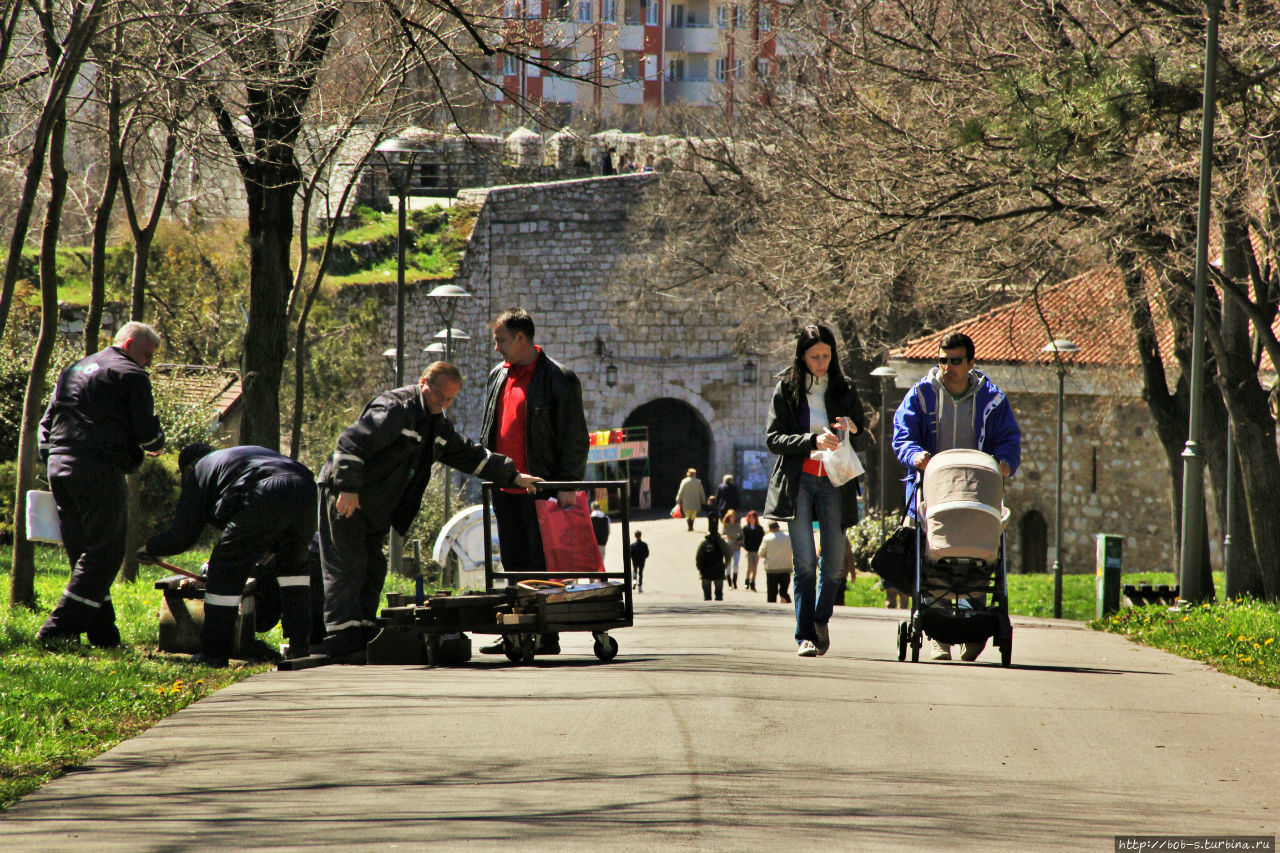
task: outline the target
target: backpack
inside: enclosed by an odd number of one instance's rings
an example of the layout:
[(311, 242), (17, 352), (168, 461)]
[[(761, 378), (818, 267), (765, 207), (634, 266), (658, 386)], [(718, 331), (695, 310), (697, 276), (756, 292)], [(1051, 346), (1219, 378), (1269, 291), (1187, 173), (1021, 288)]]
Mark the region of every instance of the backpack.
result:
[(695, 554), (695, 564), (700, 574), (705, 577), (714, 577), (722, 573), (724, 566), (723, 553), (717, 540), (719, 535), (710, 534), (702, 540)]

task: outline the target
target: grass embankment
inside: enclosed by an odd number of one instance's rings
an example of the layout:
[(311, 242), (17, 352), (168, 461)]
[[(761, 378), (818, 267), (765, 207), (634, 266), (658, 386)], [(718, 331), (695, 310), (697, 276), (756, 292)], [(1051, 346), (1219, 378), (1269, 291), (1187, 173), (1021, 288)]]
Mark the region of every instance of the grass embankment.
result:
[[(62, 549), (38, 546), (36, 583), (39, 611), (8, 607), (12, 551), (0, 548), (0, 810), (51, 779), (86, 761), (212, 692), (270, 668), (266, 665), (235, 664), (222, 671), (189, 664), (188, 656), (157, 652), (158, 615), (162, 594), (153, 583), (169, 573), (155, 567), (143, 567), (136, 584), (115, 583), (112, 596), (125, 649), (104, 650), (85, 645), (73, 652), (51, 653), (35, 643), (35, 635), (64, 588), (68, 573)], [(196, 571), (208, 554), (196, 552), (175, 559), (179, 566)], [(388, 590), (411, 592), (411, 580), (391, 577)], [(270, 646), (281, 643), (279, 627), (261, 636)]]

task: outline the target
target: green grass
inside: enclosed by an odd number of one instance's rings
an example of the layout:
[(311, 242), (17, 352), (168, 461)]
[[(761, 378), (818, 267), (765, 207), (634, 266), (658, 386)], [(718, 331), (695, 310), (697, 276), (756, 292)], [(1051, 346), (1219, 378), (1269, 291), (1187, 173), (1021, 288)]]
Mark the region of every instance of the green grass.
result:
[(1170, 608), (1160, 605), (1124, 609), (1108, 618), (1091, 623), (1091, 627), (1125, 635), (1137, 642), (1165, 650), (1186, 658), (1202, 661), (1223, 672), (1272, 688), (1280, 687), (1280, 606), (1249, 599), (1238, 599), (1218, 604), (1207, 604), (1171, 612)]
[[(216, 690), (267, 670), (269, 666), (237, 662), (222, 671), (188, 663), (188, 656), (158, 652), (158, 614), (163, 594), (153, 584), (170, 573), (155, 567), (143, 567), (135, 584), (116, 582), (111, 592), (125, 649), (103, 650), (84, 645), (72, 652), (54, 653), (44, 650), (33, 638), (64, 589), (68, 571), (62, 549), (37, 545), (36, 611), (8, 606), (12, 552), (0, 547), (0, 811), (31, 791)], [(207, 557), (207, 551), (195, 551), (173, 559), (174, 564), (195, 571)], [(415, 582), (409, 578), (390, 576), (386, 584), (387, 592), (412, 593)], [(259, 637), (274, 647), (282, 641), (279, 626)]]

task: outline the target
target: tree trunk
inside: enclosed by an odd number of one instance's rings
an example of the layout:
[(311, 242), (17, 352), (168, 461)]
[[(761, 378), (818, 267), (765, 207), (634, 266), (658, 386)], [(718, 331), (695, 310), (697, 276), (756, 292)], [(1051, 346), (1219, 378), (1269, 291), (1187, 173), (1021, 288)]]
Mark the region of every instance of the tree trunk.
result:
[(98, 350), (103, 306), (105, 300), (106, 252), (112, 213), (119, 184), (119, 171), (114, 163), (110, 163), (106, 179), (95, 215), (92, 237), (91, 262), (91, 281), (90, 300), (85, 322), (84, 341), (84, 352), (87, 357)]
[(20, 437), (15, 505), (14, 541), (10, 603), (35, 609), (34, 572), (34, 550), (25, 531), (26, 494), (34, 482), (39, 423), (42, 413), (41, 404), (46, 388), (46, 380), (57, 331), (58, 305), (57, 247), (62, 209), (66, 193), (67, 177), (63, 155), (66, 124), (64, 110), (53, 122), (48, 145), (50, 188), (40, 258), (41, 326), (24, 399)]
[[(1238, 425), (1234, 414), (1231, 419), (1232, 440), (1236, 443), (1235, 463), (1231, 491), (1224, 512), (1224, 548), (1225, 597), (1231, 599), (1243, 595), (1262, 597), (1265, 592), (1260, 568), (1253, 542), (1252, 528), (1255, 522), (1245, 511), (1248, 500), (1242, 487), (1242, 459), (1239, 454)], [(1253, 363), (1248, 316), (1234, 299), (1226, 298), (1222, 305), (1222, 336), (1223, 352), (1216, 357), (1221, 366), (1220, 388), (1229, 410), (1250, 410), (1250, 400), (1240, 399), (1234, 407), (1230, 398), (1237, 393), (1238, 379), (1257, 385), (1257, 370)], [(1246, 250), (1248, 237), (1238, 207), (1229, 206), (1224, 214), (1222, 271), (1224, 276), (1238, 283), (1246, 282), (1248, 277)], [(1269, 418), (1264, 399), (1262, 417)], [(1229, 536), (1230, 548), (1225, 545)]]
[(245, 336), (242, 369), (245, 408), (239, 440), (241, 444), (252, 444), (278, 450), (280, 438), (279, 392), (288, 339), (288, 320), (286, 308), (293, 282), (290, 263), (290, 251), (293, 235), (293, 202), (299, 183), (296, 170), (272, 169), (259, 163), (256, 172), (261, 176), (257, 187), (250, 188), (249, 241), (250, 246), (251, 286), (249, 320)]

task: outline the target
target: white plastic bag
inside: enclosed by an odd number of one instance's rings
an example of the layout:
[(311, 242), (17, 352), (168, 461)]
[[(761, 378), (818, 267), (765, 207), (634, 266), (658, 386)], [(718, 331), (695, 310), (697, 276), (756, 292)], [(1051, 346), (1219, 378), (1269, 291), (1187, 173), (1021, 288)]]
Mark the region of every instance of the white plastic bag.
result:
[(27, 494), (26, 510), (27, 540), (52, 543), (62, 543), (62, 537), (56, 505), (52, 493), (47, 491), (29, 490)]
[(840, 437), (839, 444), (835, 450), (821, 451), (821, 460), (827, 477), (832, 484), (838, 487), (864, 474), (865, 470), (859, 458), (851, 445), (849, 429), (839, 430)]

